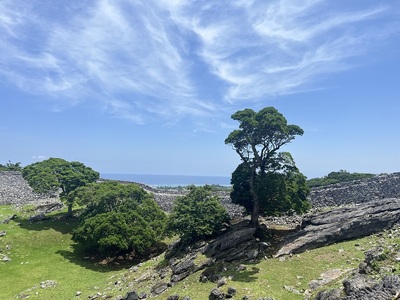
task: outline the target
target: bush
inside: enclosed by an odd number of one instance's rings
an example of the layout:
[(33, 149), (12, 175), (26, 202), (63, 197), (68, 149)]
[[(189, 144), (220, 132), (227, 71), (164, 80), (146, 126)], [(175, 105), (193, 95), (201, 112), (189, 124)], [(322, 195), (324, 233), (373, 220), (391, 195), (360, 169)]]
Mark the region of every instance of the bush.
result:
[(133, 251), (142, 254), (157, 241), (157, 237), (155, 233), (150, 227), (148, 223), (136, 212), (125, 213), (109, 212), (96, 215), (87, 219), (83, 219), (80, 225), (73, 233), (73, 239), (78, 242), (83, 244), (86, 249), (104, 255), (110, 256), (123, 252)]
[(79, 203), (87, 206), (80, 216), (80, 222), (78, 227), (73, 233), (73, 240), (82, 244), (85, 249), (97, 252), (102, 255), (115, 255), (132, 251), (136, 253), (143, 254), (150, 248), (159, 242), (164, 237), (166, 221), (166, 216), (154, 200), (151, 195), (135, 184), (123, 184), (113, 181), (109, 181), (102, 183), (94, 183), (87, 186), (76, 189), (71, 195)]
[(217, 196), (212, 196), (210, 186), (203, 186), (201, 187), (189, 186), (189, 192), (186, 196), (179, 197), (175, 200), (173, 208), (168, 218), (167, 225), (167, 233), (180, 235), (183, 240), (194, 241), (209, 236), (213, 235), (222, 229), (224, 223), (229, 220), (229, 216), (226, 210), (218, 200)]

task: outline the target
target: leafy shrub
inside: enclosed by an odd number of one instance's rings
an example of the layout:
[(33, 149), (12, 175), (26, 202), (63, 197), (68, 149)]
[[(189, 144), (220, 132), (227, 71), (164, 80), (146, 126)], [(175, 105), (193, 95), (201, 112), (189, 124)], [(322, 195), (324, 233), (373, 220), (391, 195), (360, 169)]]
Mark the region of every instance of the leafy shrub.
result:
[(108, 181), (101, 183), (93, 183), (75, 190), (70, 196), (74, 198), (78, 203), (86, 206), (80, 217), (80, 222), (78, 227), (73, 234), (73, 240), (82, 244), (88, 250), (95, 251), (102, 255), (114, 255), (125, 252), (132, 251), (141, 254), (145, 253), (148, 249), (160, 241), (164, 236), (166, 220), (166, 216), (154, 200), (151, 195), (135, 184), (122, 184), (115, 181)]
[(194, 241), (204, 237), (210, 236), (222, 229), (224, 222), (229, 221), (229, 216), (226, 210), (218, 200), (218, 196), (212, 196), (211, 187), (206, 185), (201, 187), (189, 186), (189, 194), (179, 197), (175, 200), (173, 208), (168, 218), (167, 225), (167, 231), (171, 234), (179, 234), (183, 240), (187, 240)]

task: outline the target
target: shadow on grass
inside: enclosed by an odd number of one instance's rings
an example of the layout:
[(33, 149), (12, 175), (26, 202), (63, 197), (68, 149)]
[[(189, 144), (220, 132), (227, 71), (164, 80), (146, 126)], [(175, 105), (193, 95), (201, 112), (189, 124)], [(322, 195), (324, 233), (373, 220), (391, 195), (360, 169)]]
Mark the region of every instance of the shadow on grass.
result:
[(253, 282), (259, 279), (255, 275), (261, 270), (258, 268), (253, 266), (250, 270), (246, 269), (241, 271), (235, 272), (234, 276), (232, 276), (232, 281), (245, 282)]
[(109, 257), (99, 256), (95, 254), (89, 254), (81, 245), (77, 244), (72, 245), (73, 250), (58, 250), (56, 253), (62, 256), (68, 260), (73, 263), (81, 266), (85, 268), (100, 272), (114, 271), (128, 268), (138, 264), (146, 261), (164, 252), (167, 246), (167, 245), (160, 243), (147, 251), (146, 255), (138, 255), (133, 252), (129, 253), (121, 254), (117, 256), (113, 257)]
[(119, 264), (113, 264), (111, 265), (107, 264), (103, 264), (101, 258), (93, 256), (87, 256), (83, 250), (79, 245), (73, 245), (73, 250), (59, 250), (55, 252), (60, 255), (66, 259), (73, 264), (78, 265), (86, 269), (89, 269), (93, 271), (102, 272), (106, 272), (120, 270), (130, 266), (123, 264), (117, 265)]
[[(87, 252), (81, 244), (71, 244), (72, 250), (59, 250), (55, 252), (60, 255), (72, 263), (94, 271), (105, 272), (119, 270), (130, 267), (139, 263), (147, 260), (154, 256), (158, 255), (164, 251), (167, 246), (161, 243), (155, 246), (146, 253), (146, 256), (140, 256), (129, 253), (120, 255), (113, 257), (105, 257), (90, 253)], [(36, 231), (54, 230), (64, 235), (69, 235), (65, 238), (71, 239), (70, 234), (79, 226), (79, 219), (76, 217), (67, 217), (66, 212), (57, 212), (59, 213), (54, 213), (42, 220), (31, 222), (27, 217), (16, 216), (12, 221), (17, 223), (21, 229)]]
[(21, 228), (28, 230), (40, 231), (44, 230), (48, 230), (52, 229), (59, 232), (63, 234), (68, 234), (72, 232), (78, 225), (78, 219), (73, 217), (66, 217), (66, 213), (61, 212), (52, 215), (51, 217), (46, 217), (45, 219), (32, 222), (25, 218), (22, 218), (17, 215), (14, 221), (18, 223)]

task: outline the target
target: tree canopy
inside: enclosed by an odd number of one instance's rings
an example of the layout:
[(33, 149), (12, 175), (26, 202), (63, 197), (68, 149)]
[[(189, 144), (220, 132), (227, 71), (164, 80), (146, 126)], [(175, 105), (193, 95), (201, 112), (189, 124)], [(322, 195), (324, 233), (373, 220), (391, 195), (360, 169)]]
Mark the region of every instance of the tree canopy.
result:
[(201, 187), (191, 186), (189, 188), (189, 192), (187, 195), (176, 198), (173, 208), (168, 218), (167, 227), (168, 232), (174, 234), (179, 234), (183, 240), (194, 241), (214, 234), (223, 228), (223, 224), (229, 220), (229, 216), (226, 210), (218, 200), (218, 196), (212, 196), (211, 187), (206, 185)]
[(0, 171), (21, 171), (22, 169), (21, 164), (20, 162), (14, 163), (13, 164), (10, 160), (4, 165), (0, 164)]
[[(62, 200), (66, 200), (69, 193), (76, 189), (89, 183), (94, 182), (99, 179), (99, 173), (79, 162), (74, 161), (70, 162), (60, 158), (49, 158), (49, 159), (29, 165), (23, 168), (22, 175), (28, 183), (34, 190), (36, 192), (44, 194), (54, 194), (61, 189), (60, 197)], [(72, 214), (72, 207), (73, 203), (67, 200), (69, 214)]]
[[(306, 184), (306, 178), (295, 166), (293, 161), (293, 164), (287, 165), (279, 172), (269, 172), (256, 177), (255, 181), (256, 191), (259, 196), (260, 206), (260, 214), (277, 216), (283, 213), (292, 213), (290, 212), (300, 213), (304, 212), (310, 208), (310, 204), (307, 200), (307, 196), (309, 192), (309, 188)], [(231, 181), (232, 187), (231, 198), (233, 203), (244, 206), (247, 212), (252, 213), (254, 200), (250, 190), (249, 179), (249, 170), (242, 162), (233, 173)], [(289, 155), (291, 154), (285, 153), (281, 155)]]
[(290, 166), (294, 164), (292, 159), (288, 160), (288, 156), (277, 151), (284, 145), (291, 142), (298, 135), (302, 135), (303, 131), (298, 125), (289, 125), (284, 116), (272, 107), (266, 107), (258, 112), (248, 109), (238, 111), (232, 115), (232, 119), (239, 121), (239, 129), (235, 130), (230, 133), (225, 141), (226, 144), (230, 144), (240, 157), (242, 161), (241, 169), (237, 173), (247, 176), (248, 188), (248, 193), (247, 197), (251, 200), (251, 221), (254, 226), (258, 226), (258, 218), (261, 210), (262, 198), (261, 194), (269, 182), (270, 188), (276, 188), (276, 186), (271, 186), (272, 182), (285, 177), (279, 173), (284, 169), (290, 170)]
[(100, 183), (94, 183), (78, 188), (71, 193), (68, 197), (74, 197), (76, 202), (86, 206), (80, 217), (80, 222), (78, 227), (73, 234), (73, 239), (77, 242), (81, 243), (86, 250), (94, 251), (104, 255), (114, 255), (125, 252), (133, 251), (139, 254), (143, 254), (151, 247), (160, 241), (165, 232), (166, 216), (154, 200), (152, 196), (136, 184), (124, 184), (114, 181), (108, 181)]

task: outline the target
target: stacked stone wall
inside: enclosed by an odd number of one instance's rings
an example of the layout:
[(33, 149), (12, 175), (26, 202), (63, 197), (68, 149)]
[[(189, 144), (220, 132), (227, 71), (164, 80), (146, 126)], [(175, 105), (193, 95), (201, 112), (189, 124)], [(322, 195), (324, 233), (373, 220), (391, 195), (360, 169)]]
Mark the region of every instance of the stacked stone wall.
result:
[(396, 173), (388, 174), (382, 174), (371, 178), (347, 182), (328, 185), (328, 186), (313, 188), (310, 194), (309, 199), (313, 207), (336, 206), (361, 203), (373, 201), (386, 198), (400, 198), (400, 172)]
[(60, 201), (57, 198), (51, 198), (35, 193), (22, 176), (21, 172), (15, 171), (0, 171), (0, 205), (7, 205), (11, 204), (15, 205), (34, 204), (46, 204)]

